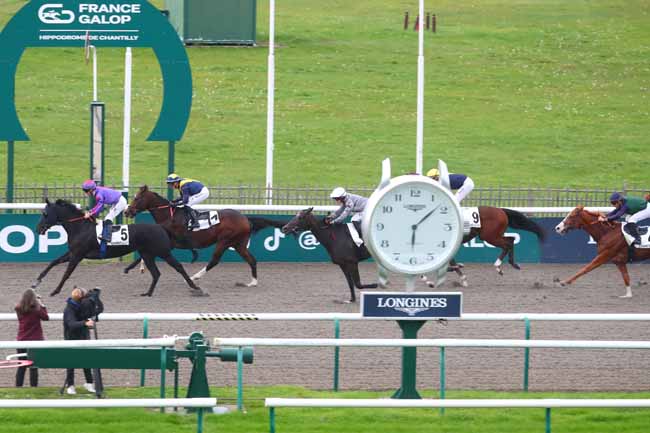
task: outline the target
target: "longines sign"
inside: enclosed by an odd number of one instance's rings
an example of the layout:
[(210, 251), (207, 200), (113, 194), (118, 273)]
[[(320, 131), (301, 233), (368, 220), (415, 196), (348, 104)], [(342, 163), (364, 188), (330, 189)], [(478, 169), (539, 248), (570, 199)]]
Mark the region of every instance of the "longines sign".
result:
[(389, 318), (403, 320), (423, 320), (441, 318), (459, 318), (462, 313), (462, 293), (458, 292), (367, 292), (363, 291), (361, 299), (361, 312), (363, 317), (374, 318)]
[(61, 0), (57, 1), (31, 0), (25, 4), (7, 24), (0, 34), (0, 140), (15, 141), (25, 141), (29, 140), (18, 118), (14, 102), (16, 68), (26, 47), (83, 47), (88, 39), (91, 44), (98, 47), (145, 47), (152, 48), (160, 63), (164, 88), (163, 101), (159, 119), (149, 137), (149, 141), (181, 140), (190, 114), (192, 95), (192, 80), (188, 57), (180, 38), (165, 16), (146, 0), (85, 0)]

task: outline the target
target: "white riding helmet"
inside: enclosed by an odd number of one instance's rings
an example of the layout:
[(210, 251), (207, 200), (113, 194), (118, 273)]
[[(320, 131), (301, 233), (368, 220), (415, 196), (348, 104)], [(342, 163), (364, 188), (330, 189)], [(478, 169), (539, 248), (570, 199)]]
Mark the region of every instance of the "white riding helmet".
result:
[(330, 195), (330, 198), (334, 199), (338, 198), (342, 198), (346, 197), (347, 193), (345, 189), (342, 187), (338, 187), (334, 189)]

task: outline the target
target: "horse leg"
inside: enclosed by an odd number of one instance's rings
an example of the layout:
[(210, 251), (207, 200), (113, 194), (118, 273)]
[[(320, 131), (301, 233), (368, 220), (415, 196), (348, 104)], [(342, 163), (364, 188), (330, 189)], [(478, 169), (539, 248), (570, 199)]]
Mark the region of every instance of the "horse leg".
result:
[(64, 274), (61, 280), (55, 289), (50, 294), (50, 296), (54, 296), (60, 292), (63, 285), (67, 280), (80, 262), (84, 257), (71, 256), (71, 254), (68, 258), (68, 265)]
[(576, 280), (583, 275), (600, 266), (610, 260), (616, 252), (615, 250), (614, 253), (610, 253), (602, 252), (597, 255), (590, 263), (583, 267), (580, 271), (570, 278), (564, 281), (560, 281), (560, 286), (564, 287), (565, 286), (571, 284)]
[(501, 267), (503, 259), (509, 252), (509, 245), (508, 238), (502, 237), (501, 238), (489, 239), (482, 239), (486, 242), (496, 247), (501, 248), (501, 252), (494, 264), (496, 270), (499, 275), (503, 275), (503, 271)]
[(509, 259), (509, 264), (514, 268), (518, 270), (522, 269), (521, 268), (515, 261), (514, 255), (515, 243), (515, 239), (512, 237), (505, 237), (503, 238), (507, 240), (509, 253), (508, 255)]
[(258, 282), (257, 277), (257, 261), (253, 255), (250, 252), (247, 247), (248, 240), (239, 243), (235, 248), (237, 252), (249, 265), (251, 269), (252, 277), (251, 282), (247, 284), (237, 282), (235, 286), (239, 286), (252, 287), (257, 286)]
[(342, 264), (340, 265), (339, 265), (345, 277), (348, 284), (351, 296), (349, 301), (344, 301), (341, 303), (352, 303), (356, 302), (356, 299), (354, 283), (348, 264)]
[(149, 288), (147, 292), (141, 294), (140, 296), (152, 296), (153, 292), (161, 274), (155, 263), (155, 256), (146, 254), (142, 254), (142, 258), (144, 263), (152, 276), (152, 281)]
[(616, 263), (616, 265), (623, 278), (626, 290), (626, 291), (625, 295), (619, 296), (619, 298), (631, 298), (632, 294), (629, 274), (625, 262), (619, 262), (621, 263)]
[(70, 253), (68, 250), (66, 253), (49, 263), (47, 267), (41, 273), (37, 278), (37, 280), (30, 286), (35, 289), (42, 281), (42, 280), (53, 267), (65, 262), (68, 262), (70, 258)]
[(201, 288), (194, 284), (194, 283), (187, 273), (182, 265), (172, 254), (168, 254), (168, 255), (162, 258), (173, 268), (179, 273), (180, 273), (189, 286), (193, 289), (191, 292), (193, 296), (210, 296), (201, 290)]
[(360, 289), (376, 288), (379, 286), (376, 283), (366, 284), (365, 285), (361, 283), (359, 271), (358, 267), (358, 263), (355, 263), (350, 265), (351, 271), (350, 275), (351, 275), (354, 283), (357, 288)]
[(134, 268), (139, 264), (142, 266), (142, 258), (140, 257), (127, 266), (123, 271), (124, 274), (127, 274)]
[(388, 276), (388, 272), (385, 268), (378, 264), (377, 266), (378, 280), (378, 284), (380, 288), (385, 288), (390, 284)]
[(211, 269), (218, 264), (227, 247), (223, 242), (219, 242), (216, 247), (214, 251), (211, 259), (207, 266), (203, 268), (198, 272), (191, 277), (191, 281), (196, 281), (202, 277)]

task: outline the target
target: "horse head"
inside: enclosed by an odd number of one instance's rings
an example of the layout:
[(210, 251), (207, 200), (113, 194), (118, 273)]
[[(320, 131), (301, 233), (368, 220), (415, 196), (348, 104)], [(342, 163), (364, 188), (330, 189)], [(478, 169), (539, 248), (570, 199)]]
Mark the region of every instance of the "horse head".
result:
[(81, 218), (83, 213), (73, 204), (65, 200), (60, 199), (53, 203), (51, 203), (46, 197), (45, 202), (45, 206), (40, 219), (37, 225), (37, 230), (39, 234), (43, 234), (53, 226), (60, 224), (65, 221), (76, 217)]
[[(147, 185), (143, 185), (138, 191), (130, 204), (124, 212), (125, 216), (132, 218), (138, 213), (148, 210), (158, 205), (157, 201), (162, 201), (162, 197), (158, 196), (157, 194), (149, 189)], [(161, 200), (157, 200), (158, 197)]]
[(599, 213), (588, 211), (581, 205), (572, 210), (555, 228), (555, 231), (562, 236), (572, 229), (580, 229), (588, 225), (593, 224), (598, 221)]
[(286, 224), (281, 228), (282, 233), (286, 234), (291, 233), (305, 231), (309, 229), (309, 222), (313, 217), (312, 210), (313, 212), (313, 207), (311, 207), (300, 211)]

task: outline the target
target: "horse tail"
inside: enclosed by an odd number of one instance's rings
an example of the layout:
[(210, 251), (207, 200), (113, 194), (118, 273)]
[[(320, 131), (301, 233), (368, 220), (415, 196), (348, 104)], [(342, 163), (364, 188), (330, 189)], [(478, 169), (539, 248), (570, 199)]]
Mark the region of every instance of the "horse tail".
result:
[(280, 228), (287, 224), (288, 221), (284, 221), (274, 220), (266, 218), (260, 217), (248, 216), (249, 223), (251, 228), (251, 234), (255, 233), (258, 231), (268, 227), (273, 227)]
[(535, 233), (540, 241), (544, 241), (546, 235), (543, 227), (538, 224), (528, 217), (520, 212), (511, 209), (503, 208), (502, 209), (506, 214), (508, 218), (508, 226), (515, 229), (520, 229)]

